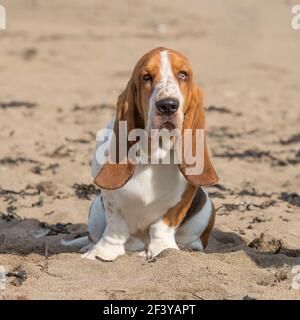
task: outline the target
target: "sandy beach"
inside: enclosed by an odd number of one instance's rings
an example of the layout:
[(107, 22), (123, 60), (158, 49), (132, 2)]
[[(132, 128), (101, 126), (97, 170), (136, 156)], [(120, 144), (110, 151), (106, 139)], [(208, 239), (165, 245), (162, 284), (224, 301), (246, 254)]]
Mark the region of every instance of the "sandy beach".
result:
[[(0, 30), (0, 262), (6, 271), (6, 287), (0, 290), (1, 299), (300, 299), (300, 289), (295, 289), (295, 266), (300, 265), (300, 49), (300, 31), (291, 29), (291, 8), (295, 1), (280, 0), (272, 1), (245, 0), (211, 1), (147, 1), (51, 0), (0, 0), (7, 11), (7, 30)], [(135, 254), (128, 254), (108, 263), (80, 259), (81, 255), (61, 246), (60, 239), (72, 239), (85, 233), (89, 207), (97, 191), (91, 175), (91, 160), (97, 131), (107, 124), (114, 112), (118, 95), (124, 88), (136, 62), (144, 53), (158, 46), (173, 48), (188, 56), (193, 66), (197, 82), (204, 90), (208, 138), (211, 156), (220, 180), (218, 184), (207, 189), (218, 209), (215, 226), (205, 253), (169, 250), (151, 263)]]

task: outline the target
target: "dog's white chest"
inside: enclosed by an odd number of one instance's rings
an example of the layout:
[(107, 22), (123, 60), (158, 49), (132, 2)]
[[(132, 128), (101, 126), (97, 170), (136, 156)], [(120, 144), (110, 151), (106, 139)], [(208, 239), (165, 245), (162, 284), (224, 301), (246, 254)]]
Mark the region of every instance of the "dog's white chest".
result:
[(143, 230), (165, 215), (168, 210), (179, 202), (183, 193), (187, 187), (187, 183), (179, 170), (177, 165), (173, 164), (163, 165), (137, 165), (133, 176), (126, 185), (119, 189), (115, 190), (102, 190), (103, 197), (105, 203), (109, 203), (112, 208), (122, 215), (126, 221), (131, 233)]

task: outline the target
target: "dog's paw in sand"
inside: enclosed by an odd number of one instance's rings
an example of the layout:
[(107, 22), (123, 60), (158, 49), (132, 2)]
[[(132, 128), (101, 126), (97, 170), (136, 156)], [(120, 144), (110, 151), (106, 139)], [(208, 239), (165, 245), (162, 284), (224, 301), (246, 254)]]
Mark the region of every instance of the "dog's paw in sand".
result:
[(196, 240), (188, 245), (187, 247), (186, 245), (187, 248), (193, 251), (203, 251), (204, 249), (202, 242), (199, 238), (198, 240)]
[(152, 241), (149, 246), (147, 253), (147, 259), (150, 260), (151, 260), (156, 257), (163, 251), (167, 249), (175, 249), (179, 250), (179, 249), (176, 243), (167, 241), (167, 242), (161, 240), (159, 241)]
[(166, 225), (162, 219), (160, 219), (150, 227), (150, 242), (147, 253), (147, 259), (151, 260), (161, 253), (163, 250), (168, 249), (175, 249), (179, 250), (179, 249), (176, 243), (174, 235), (174, 228), (172, 228)]
[(145, 258), (147, 258), (147, 250), (145, 250), (137, 252), (138, 257)]
[(105, 243), (100, 241), (101, 242), (95, 245), (91, 248), (84, 254), (82, 256), (83, 259), (96, 260), (96, 259), (104, 261), (111, 261), (115, 260), (118, 256), (125, 254), (125, 250), (123, 245), (113, 245)]

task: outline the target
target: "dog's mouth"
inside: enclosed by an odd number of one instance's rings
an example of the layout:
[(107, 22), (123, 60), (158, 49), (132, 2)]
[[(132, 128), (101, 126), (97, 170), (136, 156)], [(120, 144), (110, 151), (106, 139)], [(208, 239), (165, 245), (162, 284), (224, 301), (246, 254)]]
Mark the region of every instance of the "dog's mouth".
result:
[(160, 127), (159, 130), (165, 129), (169, 131), (171, 131), (175, 129), (176, 129), (176, 127), (174, 123), (169, 121), (165, 121)]
[(180, 130), (181, 130), (182, 125), (182, 121), (180, 116), (177, 112), (176, 114), (169, 116), (163, 116), (159, 114), (156, 114), (151, 120), (151, 124), (149, 129), (154, 129), (159, 131), (164, 130), (166, 130), (170, 132), (177, 129)]

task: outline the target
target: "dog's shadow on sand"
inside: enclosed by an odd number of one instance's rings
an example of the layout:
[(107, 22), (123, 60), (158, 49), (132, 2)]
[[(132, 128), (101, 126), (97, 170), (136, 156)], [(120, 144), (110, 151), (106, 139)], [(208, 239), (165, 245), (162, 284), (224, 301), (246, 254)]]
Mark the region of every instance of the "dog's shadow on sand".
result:
[[(36, 219), (24, 219), (22, 220), (14, 218), (8, 221), (4, 220), (0, 221), (0, 254), (11, 254), (25, 256), (35, 253), (40, 255), (46, 257), (56, 254), (71, 252), (76, 252), (79, 250), (63, 246), (60, 239), (74, 239), (86, 235), (87, 226), (84, 224), (64, 224), (48, 225)], [(208, 255), (216, 253), (225, 255), (231, 252), (244, 251), (257, 266), (264, 268), (280, 268), (285, 265), (292, 266), (300, 264), (300, 249), (289, 249), (284, 247), (281, 243), (274, 240), (269, 240), (262, 237), (253, 241), (249, 244), (239, 235), (235, 233), (222, 231), (215, 227), (211, 235), (208, 246), (205, 251)]]
[(13, 254), (25, 256), (34, 253), (44, 256), (49, 256), (56, 254), (67, 252), (76, 252), (76, 250), (66, 247), (61, 244), (61, 239), (72, 239), (86, 235), (87, 228), (86, 224), (77, 224), (65, 223), (67, 224), (58, 223), (53, 226), (35, 219), (19, 219), (14, 217), (7, 220), (0, 220), (0, 254)]
[(278, 240), (265, 238), (263, 235), (249, 243), (244, 240), (241, 236), (236, 233), (230, 232), (225, 232), (216, 228), (212, 232), (206, 252), (208, 254), (217, 253), (226, 254), (231, 252), (244, 251), (257, 266), (265, 268), (273, 267), (276, 268), (280, 268), (286, 265), (292, 266), (300, 264), (300, 249), (289, 249), (284, 247), (282, 243)]

